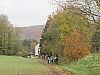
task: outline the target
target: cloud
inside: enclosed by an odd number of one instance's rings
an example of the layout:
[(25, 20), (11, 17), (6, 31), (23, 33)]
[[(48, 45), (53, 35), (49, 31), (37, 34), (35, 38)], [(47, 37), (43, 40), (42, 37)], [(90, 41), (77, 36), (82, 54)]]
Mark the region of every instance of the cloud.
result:
[(0, 0), (0, 14), (3, 13), (7, 14), (8, 18), (13, 25), (14, 23), (14, 26), (27, 26), (34, 25), (38, 25), (42, 24), (41, 25), (45, 24), (46, 21), (49, 14), (50, 14), (54, 11), (56, 7), (51, 5), (47, 2), (44, 0)]

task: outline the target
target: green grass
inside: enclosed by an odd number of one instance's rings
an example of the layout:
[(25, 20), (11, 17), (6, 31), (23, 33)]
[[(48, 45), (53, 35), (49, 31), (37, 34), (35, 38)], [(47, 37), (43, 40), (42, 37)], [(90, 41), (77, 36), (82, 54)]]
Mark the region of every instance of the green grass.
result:
[(13, 56), (0, 56), (0, 75), (52, 75), (52, 73), (50, 69), (44, 65), (40, 64), (38, 61), (38, 59), (29, 59), (21, 57)]
[(74, 62), (70, 64), (63, 66), (58, 66), (58, 67), (71, 71), (77, 75), (100, 75), (100, 53), (94, 53), (90, 54), (90, 55), (78, 60), (77, 62)]

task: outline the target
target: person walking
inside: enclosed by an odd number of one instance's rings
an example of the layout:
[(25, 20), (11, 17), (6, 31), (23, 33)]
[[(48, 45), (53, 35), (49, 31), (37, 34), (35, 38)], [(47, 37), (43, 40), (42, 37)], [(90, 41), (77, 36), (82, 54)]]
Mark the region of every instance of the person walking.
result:
[(58, 58), (57, 54), (54, 58), (54, 61), (57, 65), (58, 63)]
[(51, 62), (51, 59), (49, 55), (48, 60), (48, 64), (52, 63)]
[(43, 56), (42, 54), (42, 60), (46, 59), (45, 58), (44, 54)]
[(51, 63), (53, 63), (53, 56), (51, 56)]

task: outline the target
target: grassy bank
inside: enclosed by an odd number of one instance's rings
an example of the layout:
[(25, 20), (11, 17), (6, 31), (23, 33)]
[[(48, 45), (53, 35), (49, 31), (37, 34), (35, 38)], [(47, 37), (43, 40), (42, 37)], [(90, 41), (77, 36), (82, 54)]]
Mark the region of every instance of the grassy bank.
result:
[(51, 75), (52, 75), (52, 73), (50, 69), (44, 65), (40, 64), (38, 61), (38, 59), (29, 59), (21, 57), (11, 56), (0, 56), (0, 75), (48, 75), (46, 74)]
[(100, 75), (100, 53), (92, 53), (94, 54), (90, 54), (90, 55), (78, 60), (77, 62), (74, 62), (70, 64), (62, 66), (58, 66), (58, 67), (71, 71), (77, 75)]

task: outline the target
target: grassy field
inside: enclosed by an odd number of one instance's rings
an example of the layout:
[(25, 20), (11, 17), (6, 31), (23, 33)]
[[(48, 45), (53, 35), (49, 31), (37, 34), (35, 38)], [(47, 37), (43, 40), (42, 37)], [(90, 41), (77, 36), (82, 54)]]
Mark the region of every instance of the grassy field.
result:
[[(30, 59), (21, 57), (13, 56), (2, 56), (1, 54), (0, 59), (0, 75), (53, 75), (51, 70), (49, 69), (51, 68), (45, 67), (47, 66), (40, 64), (38, 61), (41, 59)], [(100, 53), (93, 53), (95, 54), (90, 54), (90, 55), (78, 60), (78, 62), (74, 62), (70, 64), (61, 66), (57, 66), (57, 67), (65, 69), (70, 71), (76, 74), (77, 75), (100, 75)]]
[(95, 54), (90, 54), (90, 55), (78, 60), (78, 62), (74, 62), (69, 65), (59, 66), (58, 67), (71, 71), (77, 75), (100, 75), (100, 53), (93, 53)]
[(50, 69), (44, 65), (40, 64), (38, 61), (38, 59), (30, 59), (21, 57), (11, 56), (0, 56), (0, 75), (52, 75), (52, 73)]

